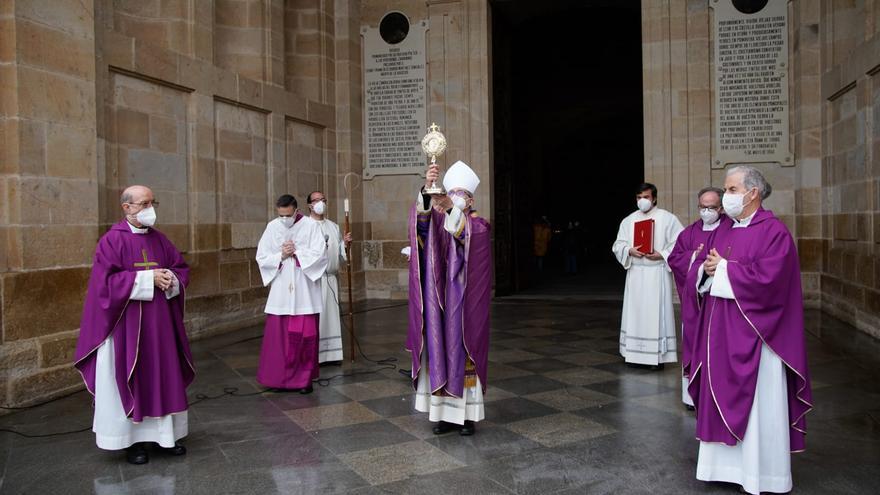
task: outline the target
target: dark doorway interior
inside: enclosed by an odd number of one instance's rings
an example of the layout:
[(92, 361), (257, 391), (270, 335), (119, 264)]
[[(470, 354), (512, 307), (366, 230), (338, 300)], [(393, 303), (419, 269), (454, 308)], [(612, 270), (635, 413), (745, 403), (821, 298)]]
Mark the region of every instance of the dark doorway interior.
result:
[[(563, 285), (568, 290), (590, 292), (602, 286), (622, 287), (623, 272), (609, 251), (621, 219), (635, 209), (634, 189), (643, 178), (641, 13), (639, 0), (496, 0), (492, 2), (494, 149), (495, 182), (496, 294), (506, 295), (527, 290), (553, 290)], [(533, 223), (545, 214), (553, 225), (553, 236), (543, 271), (538, 271), (533, 250)], [(577, 252), (578, 276), (566, 274), (565, 253)], [(580, 221), (580, 232), (567, 232), (570, 222)]]

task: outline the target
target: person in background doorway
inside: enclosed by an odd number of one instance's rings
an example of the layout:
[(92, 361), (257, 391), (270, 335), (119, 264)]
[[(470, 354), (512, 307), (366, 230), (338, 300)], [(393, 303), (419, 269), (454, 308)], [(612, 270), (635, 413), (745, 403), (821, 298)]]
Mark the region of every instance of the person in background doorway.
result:
[(539, 221), (534, 224), (533, 229), (534, 242), (533, 247), (533, 252), (536, 260), (536, 264), (538, 271), (543, 271), (544, 267), (544, 259), (548, 252), (552, 235), (552, 231), (550, 223), (546, 216), (542, 216)]

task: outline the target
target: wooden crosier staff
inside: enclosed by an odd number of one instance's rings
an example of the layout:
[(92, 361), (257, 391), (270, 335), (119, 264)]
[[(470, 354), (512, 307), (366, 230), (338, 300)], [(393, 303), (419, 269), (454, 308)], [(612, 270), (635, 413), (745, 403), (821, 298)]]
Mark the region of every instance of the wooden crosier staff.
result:
[[(354, 326), (353, 311), (352, 269), (351, 260), (351, 252), (350, 243), (345, 243), (348, 291), (348, 323), (350, 338), (350, 359), (353, 364), (356, 358), (355, 353)], [(350, 217), (349, 198), (344, 198), (344, 232), (346, 235), (350, 233)]]

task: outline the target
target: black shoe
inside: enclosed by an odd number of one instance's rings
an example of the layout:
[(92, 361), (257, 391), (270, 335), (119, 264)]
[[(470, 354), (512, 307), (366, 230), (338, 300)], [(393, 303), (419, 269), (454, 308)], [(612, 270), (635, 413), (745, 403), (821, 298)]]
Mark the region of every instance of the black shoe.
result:
[(310, 384), (308, 387), (300, 389), (299, 392), (299, 393), (304, 395), (309, 394), (310, 394), (313, 392), (313, 388)]
[(660, 363), (656, 365), (650, 365), (649, 368), (650, 370), (655, 371), (659, 371), (664, 369), (665, 365), (664, 363)]
[(432, 429), (433, 434), (438, 435), (444, 434), (452, 431), (457, 428), (457, 425), (443, 421), (439, 421)]
[(693, 405), (689, 405), (685, 404), (686, 410), (691, 411), (695, 411), (695, 407)]
[(323, 362), (319, 364), (320, 367), (333, 366), (340, 366), (344, 363), (340, 360), (338, 361), (331, 361)]
[(136, 443), (126, 449), (126, 459), (128, 463), (138, 465), (149, 463), (149, 458), (144, 443)]
[(185, 455), (187, 451), (185, 446), (175, 443), (174, 447), (168, 448), (163, 448), (164, 451), (170, 455), (176, 456), (180, 456)]
[(459, 431), (460, 436), (470, 436), (475, 434), (475, 422), (468, 420), (466, 420), (463, 425)]

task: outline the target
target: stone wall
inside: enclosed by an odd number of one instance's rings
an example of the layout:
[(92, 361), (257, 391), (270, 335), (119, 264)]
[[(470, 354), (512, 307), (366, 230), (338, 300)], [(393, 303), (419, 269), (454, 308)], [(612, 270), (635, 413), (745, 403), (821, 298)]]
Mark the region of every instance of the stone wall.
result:
[[(801, 261), (806, 305), (828, 311), (872, 335), (880, 337), (880, 169), (874, 152), (880, 144), (873, 120), (880, 105), (876, 91), (880, 41), (877, 37), (880, 1), (800, 0), (789, 2), (790, 143), (795, 157), (794, 166), (759, 165), (775, 189), (765, 206), (780, 215), (796, 237)], [(725, 171), (714, 163), (712, 145), (712, 21), (713, 11), (706, 0), (642, 0), (646, 177), (661, 189), (661, 203), (689, 222), (697, 218), (695, 192), (707, 185), (722, 185)]]
[[(186, 318), (190, 337), (197, 338), (261, 321), (265, 293), (253, 258), (260, 232), (274, 215), (273, 200), (286, 191), (295, 194), (304, 210), (306, 194), (317, 187), (328, 192), (331, 219), (342, 220), (341, 176), (361, 169), (359, 4), (343, 0), (18, 0), (0, 2), (0, 267), (0, 405), (17, 405), (38, 401), (82, 386), (78, 374), (70, 367), (94, 245), (106, 229), (120, 218), (119, 194), (126, 185), (140, 183), (152, 186), (160, 203), (158, 227), (174, 241), (192, 267)], [(364, 238), (360, 198), (355, 198), (354, 232), (359, 240)], [(364, 296), (360, 256), (354, 256), (357, 296)], [(337, 86), (336, 70), (347, 78)], [(307, 61), (319, 60), (317, 73)]]
[(880, 117), (880, 22), (880, 1), (822, 1), (815, 14), (819, 21), (823, 71), (821, 82), (822, 141), (823, 145), (820, 206), (822, 233), (822, 272), (821, 277), (822, 309), (851, 323), (880, 339), (880, 132), (877, 128)]

